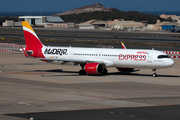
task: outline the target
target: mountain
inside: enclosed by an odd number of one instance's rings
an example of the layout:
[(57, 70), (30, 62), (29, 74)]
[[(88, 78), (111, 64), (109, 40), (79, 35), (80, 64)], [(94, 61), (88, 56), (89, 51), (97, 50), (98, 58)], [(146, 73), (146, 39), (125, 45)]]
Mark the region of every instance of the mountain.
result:
[(90, 20), (97, 19), (108, 21), (113, 21), (115, 19), (120, 19), (136, 21), (145, 21), (149, 24), (153, 24), (156, 23), (156, 20), (161, 18), (158, 17), (160, 16), (151, 15), (143, 13), (142, 13), (135, 11), (122, 11), (118, 9), (114, 8), (107, 8), (102, 5), (103, 4), (98, 3), (96, 4), (94, 4), (77, 8), (72, 10), (57, 14), (53, 15), (54, 16), (60, 16), (64, 21), (68, 22), (72, 22), (79, 23)]
[(107, 8), (102, 5), (103, 4), (98, 3), (96, 4), (94, 4), (86, 6), (81, 7), (68, 11), (61, 13), (55, 14), (54, 16), (68, 15), (73, 14), (77, 14), (86, 13), (98, 11), (109, 12), (116, 9), (117, 8)]

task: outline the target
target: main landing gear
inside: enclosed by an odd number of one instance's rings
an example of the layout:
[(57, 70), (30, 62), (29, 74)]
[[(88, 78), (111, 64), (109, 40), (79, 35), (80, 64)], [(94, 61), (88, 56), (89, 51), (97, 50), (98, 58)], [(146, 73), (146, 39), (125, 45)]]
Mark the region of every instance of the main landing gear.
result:
[(86, 71), (84, 70), (80, 70), (79, 73), (79, 75), (86, 75)]
[(153, 73), (153, 77), (157, 77), (156, 70), (157, 69), (152, 69)]
[(108, 71), (105, 67), (102, 74), (106, 75), (108, 72)]
[(86, 75), (86, 71), (84, 69), (85, 64), (80, 64), (80, 65), (82, 69), (83, 70), (79, 70), (79, 75)]

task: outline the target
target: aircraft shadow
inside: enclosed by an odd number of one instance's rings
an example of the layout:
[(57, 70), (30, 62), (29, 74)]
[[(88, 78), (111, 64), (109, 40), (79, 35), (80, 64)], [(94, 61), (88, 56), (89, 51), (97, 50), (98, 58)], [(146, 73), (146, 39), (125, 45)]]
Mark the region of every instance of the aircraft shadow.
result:
[[(50, 73), (48, 72), (53, 73), (71, 73), (71, 74), (65, 75), (41, 75), (45, 77), (51, 76), (49, 77), (51, 77), (55, 76), (53, 77), (60, 76), (79, 76), (78, 70), (77, 72), (75, 71), (64, 71), (61, 69), (54, 69), (50, 70), (36, 70), (32, 72), (39, 72)], [(76, 74), (72, 74), (73, 73), (77, 73)]]
[[(40, 72), (49, 73), (47, 72), (54, 73), (70, 73), (67, 75), (68, 74), (64, 75), (43, 75), (46, 77), (47, 76), (51, 76), (51, 77), (55, 76), (53, 77), (58, 76), (80, 76), (78, 72), (79, 71), (64, 71), (61, 69), (52, 69), (50, 70), (40, 70), (30, 71), (33, 72)], [(110, 72), (104, 75), (88, 75), (91, 76), (104, 76), (119, 75), (119, 76), (122, 75), (137, 76), (145, 76), (152, 77), (152, 74), (143, 74), (135, 73), (135, 72), (140, 70), (135, 70), (132, 72)], [(180, 76), (176, 75), (159, 75), (156, 77), (180, 77)], [(81, 75), (84, 76), (86, 75)], [(72, 74), (73, 73), (75, 74)]]
[[(142, 74), (130, 72), (116, 72), (112, 73), (108, 73), (107, 76), (112, 75), (123, 75), (136, 76), (152, 76), (152, 74)], [(180, 77), (180, 76), (176, 75), (159, 75), (156, 77)]]
[(61, 73), (77, 73), (79, 72), (71, 71), (64, 71), (61, 69), (54, 69), (50, 70), (35, 70), (35, 72), (49, 72), (56, 73), (54, 72)]
[(62, 72), (64, 70), (60, 69), (54, 69), (50, 70), (35, 70), (35, 72)]

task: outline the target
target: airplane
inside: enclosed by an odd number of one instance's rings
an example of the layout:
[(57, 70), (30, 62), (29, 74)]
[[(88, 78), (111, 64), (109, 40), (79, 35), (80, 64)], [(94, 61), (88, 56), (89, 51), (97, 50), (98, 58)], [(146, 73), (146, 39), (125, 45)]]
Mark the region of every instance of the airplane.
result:
[(23, 53), (27, 57), (35, 58), (45, 62), (57, 64), (64, 65), (68, 63), (73, 63), (73, 65), (80, 65), (82, 69), (80, 70), (79, 71), (79, 75), (100, 75), (107, 74), (107, 68), (111, 67), (115, 67), (120, 71), (128, 71), (130, 72), (134, 70), (134, 68), (152, 69), (153, 73), (153, 77), (157, 77), (156, 70), (157, 69), (159, 69), (171, 67), (174, 65), (174, 61), (166, 54), (160, 51), (155, 50), (137, 49), (126, 49), (104, 48), (94, 48), (72, 47), (58, 47), (44, 46), (30, 25), (27, 21), (23, 21), (22, 23), (26, 46), (26, 48), (22, 48)]

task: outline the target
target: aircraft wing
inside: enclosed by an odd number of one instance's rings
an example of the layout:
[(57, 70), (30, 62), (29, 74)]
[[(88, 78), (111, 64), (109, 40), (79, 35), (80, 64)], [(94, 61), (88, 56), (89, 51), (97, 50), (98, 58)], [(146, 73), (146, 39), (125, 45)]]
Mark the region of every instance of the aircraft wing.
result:
[(50, 62), (51, 61), (62, 61), (62, 64), (65, 64), (69, 62), (73, 62), (78, 64), (83, 63), (106, 63), (104, 61), (100, 60), (87, 60), (73, 59), (62, 59), (48, 58), (38, 58), (36, 59), (42, 60), (46, 60)]

